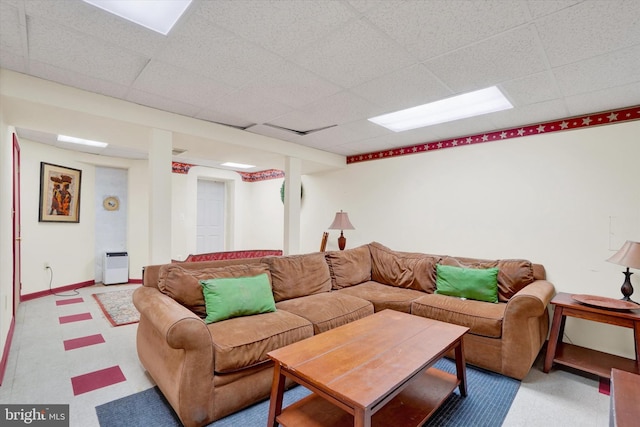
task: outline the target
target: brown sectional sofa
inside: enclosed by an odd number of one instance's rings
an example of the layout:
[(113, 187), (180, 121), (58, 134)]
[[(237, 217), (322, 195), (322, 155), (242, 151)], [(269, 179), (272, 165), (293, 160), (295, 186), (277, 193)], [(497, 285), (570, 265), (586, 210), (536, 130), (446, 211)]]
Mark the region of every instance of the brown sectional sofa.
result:
[[(469, 327), (471, 331), (463, 338), (468, 363), (519, 379), (525, 378), (546, 338), (549, 324), (547, 306), (555, 292), (552, 284), (545, 280), (544, 267), (525, 260), (484, 260), (394, 251), (376, 242), (356, 248), (342, 251), (300, 255), (148, 266), (144, 270), (143, 286), (136, 290), (133, 300), (141, 315), (137, 333), (137, 350), (141, 362), (186, 426), (204, 425), (268, 397), (274, 369), (266, 354), (270, 351), (385, 309), (392, 309)], [(269, 274), (276, 307), (276, 312), (233, 318), (210, 324), (203, 323), (206, 312), (199, 280), (220, 277), (245, 277), (263, 273)], [(436, 264), (481, 268), (498, 267), (499, 303), (489, 303), (435, 294)]]

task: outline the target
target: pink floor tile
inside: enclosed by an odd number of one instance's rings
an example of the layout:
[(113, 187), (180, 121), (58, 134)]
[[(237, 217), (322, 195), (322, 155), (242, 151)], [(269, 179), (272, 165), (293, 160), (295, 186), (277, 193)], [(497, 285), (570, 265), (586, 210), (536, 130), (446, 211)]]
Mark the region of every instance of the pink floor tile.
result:
[(61, 325), (62, 324), (74, 322), (79, 321), (88, 320), (92, 319), (92, 318), (91, 314), (87, 312), (88, 313), (83, 313), (79, 314), (64, 316), (59, 317), (59, 321)]
[(78, 395), (115, 384), (126, 380), (119, 366), (115, 366), (74, 377), (71, 378), (74, 395)]
[(74, 349), (93, 345), (102, 343), (106, 342), (101, 334), (92, 335), (63, 341), (64, 347), (66, 351)]
[(76, 298), (62, 300), (58, 300), (56, 301), (56, 305), (59, 306), (71, 304), (84, 302), (84, 299), (80, 297)]

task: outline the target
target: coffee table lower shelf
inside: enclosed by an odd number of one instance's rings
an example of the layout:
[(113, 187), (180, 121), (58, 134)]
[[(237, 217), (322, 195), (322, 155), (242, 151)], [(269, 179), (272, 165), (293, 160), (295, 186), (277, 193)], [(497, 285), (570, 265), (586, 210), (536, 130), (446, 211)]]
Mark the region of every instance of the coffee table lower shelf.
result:
[[(460, 384), (456, 376), (434, 368), (431, 368), (412, 380), (407, 387), (376, 413), (372, 416), (372, 427), (387, 427), (391, 425), (414, 426), (421, 426), (435, 411), (453, 391)], [(354, 425), (354, 417), (317, 394), (312, 394), (283, 409), (283, 411), (276, 419), (279, 424), (284, 427), (346, 427)]]

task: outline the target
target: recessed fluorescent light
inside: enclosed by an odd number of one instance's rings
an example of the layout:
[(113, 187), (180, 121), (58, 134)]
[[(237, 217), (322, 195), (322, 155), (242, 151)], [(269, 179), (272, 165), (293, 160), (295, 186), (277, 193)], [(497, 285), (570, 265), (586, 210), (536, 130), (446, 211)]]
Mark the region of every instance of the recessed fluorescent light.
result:
[(167, 35), (171, 29), (190, 4), (192, 0), (83, 0), (83, 1), (111, 13), (164, 35)]
[(229, 167), (233, 168), (244, 169), (248, 169), (256, 167), (255, 165), (251, 165), (238, 163), (230, 162), (225, 162), (227, 163), (222, 163), (221, 166)]
[(513, 106), (496, 86), (463, 94), (415, 107), (375, 117), (367, 120), (396, 132), (404, 131), (432, 125), (480, 115), (512, 108)]
[(84, 145), (102, 148), (108, 147), (108, 143), (98, 141), (90, 140), (62, 135), (58, 135), (57, 140), (61, 142), (65, 142)]

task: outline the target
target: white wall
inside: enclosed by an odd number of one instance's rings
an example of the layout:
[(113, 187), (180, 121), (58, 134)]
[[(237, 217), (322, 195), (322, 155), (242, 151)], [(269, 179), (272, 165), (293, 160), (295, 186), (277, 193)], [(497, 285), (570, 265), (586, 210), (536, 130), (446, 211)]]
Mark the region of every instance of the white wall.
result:
[[(346, 210), (356, 230), (345, 231), (348, 248), (376, 240), (394, 249), (483, 258), (525, 258), (545, 265), (548, 277), (560, 292), (591, 294), (619, 298), (623, 267), (604, 261), (627, 240), (640, 240), (640, 121), (441, 150), (428, 153), (355, 164), (344, 170), (304, 177), (305, 192), (308, 196), (303, 211), (303, 227), (313, 231), (303, 244), (305, 251), (315, 250), (320, 234), (329, 225), (336, 210)], [(572, 319), (568, 319), (566, 333), (574, 343), (631, 357), (635, 354), (631, 330)], [(640, 271), (632, 276), (636, 299), (640, 299)], [(339, 232), (331, 231), (328, 249), (335, 248)]]

